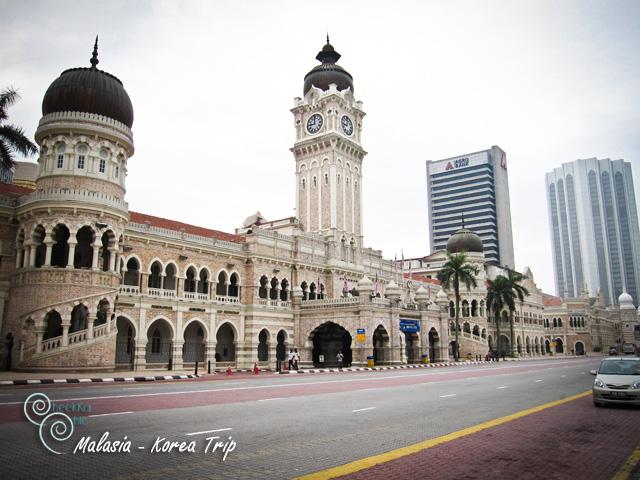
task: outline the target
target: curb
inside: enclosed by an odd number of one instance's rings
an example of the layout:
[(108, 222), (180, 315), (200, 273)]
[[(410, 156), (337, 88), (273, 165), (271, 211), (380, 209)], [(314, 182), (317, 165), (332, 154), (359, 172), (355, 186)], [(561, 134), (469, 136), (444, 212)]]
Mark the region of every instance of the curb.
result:
[(358, 372), (361, 371), (378, 371), (404, 369), (427, 368), (435, 368), (457, 366), (462, 366), (486, 364), (491, 364), (497, 362), (485, 361), (468, 361), (466, 362), (453, 362), (430, 364), (417, 364), (393, 366), (369, 367), (330, 368), (320, 369), (297, 370), (274, 372), (276, 374), (294, 374), (317, 373)]
[(156, 376), (117, 377), (109, 378), (81, 378), (59, 379), (38, 379), (16, 380), (4, 380), (0, 381), (0, 386), (21, 385), (59, 384), (95, 383), (147, 382), (168, 380), (189, 379), (201, 377), (201, 375), (192, 375), (178, 375)]

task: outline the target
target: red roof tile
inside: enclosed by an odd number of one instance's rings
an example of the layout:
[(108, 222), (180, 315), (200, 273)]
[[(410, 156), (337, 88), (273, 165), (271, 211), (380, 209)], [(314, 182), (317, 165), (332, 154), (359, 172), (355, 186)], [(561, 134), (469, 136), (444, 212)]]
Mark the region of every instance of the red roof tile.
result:
[[(411, 277), (416, 280), (424, 283), (428, 283), (436, 285), (440, 285), (441, 283), (438, 279), (429, 278), (426, 276), (418, 274), (411, 274)], [(404, 278), (410, 278), (410, 274), (405, 272), (404, 274)]]
[(0, 183), (0, 195), (4, 195), (13, 197), (17, 197), (31, 193), (35, 190), (28, 188), (13, 184)]
[(183, 231), (190, 234), (227, 241), (235, 243), (240, 243), (244, 241), (244, 236), (232, 234), (180, 222), (177, 221), (130, 211), (130, 221), (142, 224), (146, 223), (153, 227), (157, 227), (175, 231)]
[(543, 292), (542, 297), (544, 306), (561, 306), (563, 302), (563, 299), (559, 297), (544, 293)]

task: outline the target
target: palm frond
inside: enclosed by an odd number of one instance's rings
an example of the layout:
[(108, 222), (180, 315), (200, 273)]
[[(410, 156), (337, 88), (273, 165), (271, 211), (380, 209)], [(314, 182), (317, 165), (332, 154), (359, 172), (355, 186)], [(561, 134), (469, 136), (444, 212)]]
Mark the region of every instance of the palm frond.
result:
[(8, 87), (0, 92), (0, 120), (5, 120), (8, 116), (7, 111), (6, 113), (7, 108), (15, 104), (20, 97), (16, 90), (12, 87)]

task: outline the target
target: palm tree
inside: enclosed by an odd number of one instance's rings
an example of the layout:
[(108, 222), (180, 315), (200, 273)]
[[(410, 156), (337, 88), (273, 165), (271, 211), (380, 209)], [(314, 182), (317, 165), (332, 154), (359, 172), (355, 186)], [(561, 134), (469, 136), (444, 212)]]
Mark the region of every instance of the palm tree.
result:
[(454, 357), (457, 362), (459, 359), (459, 327), (460, 283), (464, 284), (468, 290), (476, 287), (476, 276), (479, 272), (479, 268), (475, 265), (467, 263), (467, 257), (464, 251), (456, 254), (447, 253), (447, 261), (438, 273), (436, 278), (441, 282), (443, 289), (449, 290), (452, 285), (455, 295), (455, 342)]
[[(516, 297), (521, 303), (524, 301), (524, 297), (529, 295), (528, 289), (519, 283), (527, 279), (527, 277), (511, 269), (507, 268), (507, 275), (506, 277), (515, 300)], [(512, 357), (515, 353), (514, 332), (514, 323), (513, 319), (515, 308), (515, 301), (513, 305), (509, 305), (510, 338), (511, 344), (511, 351)]]
[(514, 294), (509, 279), (502, 275), (498, 275), (493, 281), (487, 280), (487, 299), (486, 297), (487, 308), (493, 310), (495, 317), (497, 341), (497, 356), (498, 362), (501, 352), (501, 339), (500, 326), (502, 309), (506, 306), (510, 309), (515, 309)]
[(24, 156), (33, 155), (37, 153), (37, 145), (30, 141), (24, 134), (23, 129), (15, 125), (4, 123), (8, 118), (7, 109), (15, 103), (20, 98), (16, 90), (10, 87), (0, 92), (0, 162), (5, 168), (10, 169), (15, 165), (13, 154), (17, 152)]

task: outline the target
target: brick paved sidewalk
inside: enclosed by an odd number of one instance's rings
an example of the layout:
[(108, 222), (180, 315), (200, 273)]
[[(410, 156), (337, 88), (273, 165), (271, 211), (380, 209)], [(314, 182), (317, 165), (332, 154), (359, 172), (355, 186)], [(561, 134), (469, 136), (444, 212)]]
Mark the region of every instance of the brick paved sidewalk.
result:
[[(587, 480), (599, 480), (610, 479), (625, 463), (636, 448), (640, 446), (640, 413), (637, 408), (625, 407), (595, 408), (590, 396), (557, 406), (448, 442), (338, 478), (353, 480), (391, 480), (427, 478), (466, 480), (477, 480), (489, 478), (504, 478), (558, 480), (574, 479)], [(640, 478), (637, 465), (629, 478)]]

